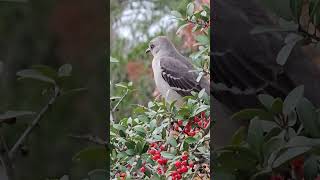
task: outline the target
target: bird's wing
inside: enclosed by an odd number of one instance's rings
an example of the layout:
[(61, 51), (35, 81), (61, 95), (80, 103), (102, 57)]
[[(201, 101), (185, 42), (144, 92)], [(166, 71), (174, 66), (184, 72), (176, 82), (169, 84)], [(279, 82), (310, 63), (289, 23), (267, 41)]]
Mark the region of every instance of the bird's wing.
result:
[(172, 89), (182, 96), (186, 96), (191, 95), (191, 91), (199, 92), (202, 89), (200, 85), (196, 80), (197, 78), (197, 74), (193, 70), (180, 60), (170, 57), (162, 57), (158, 60), (160, 60), (161, 74), (163, 78), (169, 85)]

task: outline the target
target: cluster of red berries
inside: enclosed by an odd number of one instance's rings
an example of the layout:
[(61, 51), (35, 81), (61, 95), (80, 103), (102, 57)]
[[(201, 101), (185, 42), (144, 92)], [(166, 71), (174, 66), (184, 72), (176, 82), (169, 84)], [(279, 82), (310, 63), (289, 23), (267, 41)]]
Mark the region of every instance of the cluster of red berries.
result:
[(188, 170), (193, 168), (194, 166), (193, 162), (188, 162), (189, 156), (188, 157), (188, 152), (184, 151), (181, 157), (181, 160), (179, 160), (175, 162), (174, 163), (176, 170), (171, 172), (171, 176), (172, 180), (178, 180), (182, 179), (182, 174), (186, 173), (187, 171), (188, 173)]
[[(183, 133), (187, 134), (187, 135), (192, 137), (196, 135), (200, 130), (200, 128), (206, 129), (208, 126), (210, 122), (210, 117), (206, 118), (204, 110), (202, 113), (201, 111), (200, 117), (196, 116), (191, 120), (187, 123), (183, 130), (182, 130), (183, 122), (182, 120), (179, 120), (175, 123), (173, 125), (174, 130), (178, 131), (183, 131)], [(193, 127), (194, 125), (194, 129)]]
[(121, 180), (125, 180), (126, 178), (126, 173), (124, 172), (120, 172), (122, 173), (117, 173), (116, 176), (121, 178), (119, 179)]
[[(161, 157), (161, 152), (167, 149), (165, 144), (162, 144), (162, 142), (155, 142), (150, 144), (150, 149), (149, 147), (148, 154), (152, 155), (151, 156), (152, 160), (156, 161), (158, 163), (157, 172), (160, 175), (164, 174), (167, 170), (166, 163), (167, 165), (168, 160), (162, 156)], [(142, 173), (141, 169), (140, 170)], [(144, 168), (143, 170), (145, 170)]]

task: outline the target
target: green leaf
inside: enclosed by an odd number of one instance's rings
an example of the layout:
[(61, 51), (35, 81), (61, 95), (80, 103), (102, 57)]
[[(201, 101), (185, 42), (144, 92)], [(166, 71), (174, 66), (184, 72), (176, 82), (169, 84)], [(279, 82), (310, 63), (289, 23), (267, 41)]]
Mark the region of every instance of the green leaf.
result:
[(195, 112), (193, 112), (191, 116), (193, 116), (197, 115), (202, 112), (209, 109), (210, 107), (210, 106), (203, 104), (201, 105), (199, 105), (201, 106), (197, 108)]
[(290, 5), (291, 11), (293, 15), (294, 16), (296, 21), (298, 22), (302, 12), (303, 0), (290, 0)]
[(128, 149), (124, 152), (128, 155), (131, 156), (135, 154), (135, 151), (132, 149)]
[(309, 3), (309, 15), (311, 18), (312, 23), (317, 26), (318, 25), (320, 24), (320, 0), (310, 0)]
[(128, 88), (127, 85), (126, 85), (123, 83), (118, 83), (114, 85), (117, 87), (119, 87), (127, 89)]
[(257, 157), (254, 152), (250, 149), (246, 147), (232, 146), (227, 146), (219, 150), (217, 160), (219, 162), (220, 166), (227, 170), (233, 170), (235, 169), (247, 171), (247, 172), (253, 170), (251, 169), (255, 169), (257, 162)]
[(304, 87), (305, 86), (301, 85), (292, 90), (287, 96), (284, 101), (283, 106), (283, 112), (285, 115), (289, 115), (296, 107), (300, 101), (303, 97), (304, 91)]
[(292, 49), (294, 48), (297, 43), (303, 39), (301, 36), (297, 36), (296, 39), (291, 41), (284, 46), (282, 47), (277, 56), (276, 61), (279, 65), (284, 65), (286, 62), (288, 58), (291, 53)]
[(283, 109), (283, 102), (281, 98), (276, 98), (272, 104), (271, 111), (276, 114), (282, 113)]
[(58, 71), (58, 76), (61, 77), (66, 77), (71, 76), (72, 69), (72, 65), (70, 64), (65, 64), (61, 66)]
[(170, 135), (167, 139), (167, 143), (174, 147), (177, 147), (178, 146), (177, 142), (175, 138), (171, 136)]
[(162, 156), (167, 159), (174, 159), (175, 157), (175, 155), (171, 153), (164, 151), (162, 151), (161, 153), (161, 157)]
[(263, 152), (265, 161), (264, 163), (268, 164), (268, 160), (271, 154), (277, 150), (281, 149), (284, 146), (285, 142), (283, 138), (278, 136), (273, 136), (275, 137), (270, 138), (268, 141), (263, 144), (263, 150), (262, 148)]
[(200, 100), (203, 96), (205, 92), (205, 89), (203, 89), (198, 93), (198, 97)]
[(274, 98), (272, 96), (265, 94), (262, 94), (258, 95), (258, 98), (261, 103), (268, 109), (271, 109), (272, 107), (273, 101), (274, 103)]
[(312, 103), (305, 98), (303, 98), (300, 102), (297, 107), (297, 111), (299, 118), (299, 119), (303, 125), (305, 133), (312, 136), (313, 137), (320, 137), (319, 126), (318, 121), (317, 123), (318, 116), (315, 108)]
[(255, 152), (259, 153), (261, 151), (261, 147), (264, 139), (263, 134), (263, 130), (261, 122), (261, 120), (259, 120), (256, 118), (255, 118), (251, 120), (249, 125), (248, 132), (247, 141), (248, 143), (252, 148)]
[(296, 136), (292, 138), (291, 138), (287, 144), (286, 143), (285, 148), (302, 147), (319, 147), (320, 145), (320, 139), (310, 138), (308, 138), (304, 136)]
[(112, 127), (118, 130), (126, 131), (126, 127), (122, 126), (124, 125), (117, 124), (113, 124)]
[(8, 111), (2, 114), (0, 114), (0, 120), (5, 120), (19, 117), (29, 115), (33, 115), (36, 113), (29, 111)]
[(187, 15), (192, 16), (194, 11), (194, 5), (192, 2), (187, 5), (187, 10), (186, 11)]
[(295, 158), (296, 157), (301, 155), (311, 150), (311, 147), (297, 147), (295, 148), (290, 148), (288, 149), (284, 152), (279, 155), (275, 160), (272, 165), (272, 168), (277, 168), (287, 162)]
[(246, 120), (250, 120), (255, 117), (257, 116), (258, 117), (261, 119), (266, 120), (272, 120), (273, 118), (270, 113), (267, 112), (261, 109), (245, 109), (243, 110), (242, 110), (234, 114), (231, 118), (233, 119)]
[(182, 18), (182, 16), (180, 12), (176, 11), (171, 11), (171, 15), (172, 15), (177, 18)]
[(242, 126), (243, 127), (241, 127), (236, 131), (232, 137), (231, 144), (234, 145), (239, 145), (243, 142), (244, 142), (246, 135), (246, 128)]
[(23, 78), (27, 78), (37, 80), (44, 82), (51, 83), (51, 84), (55, 84), (55, 82), (52, 78), (48, 77), (37, 71), (33, 69), (25, 69), (27, 70), (22, 70), (16, 73), (16, 75), (21, 77), (23, 80)]
[(196, 42), (198, 42), (202, 45), (206, 45), (210, 43), (210, 41), (208, 37), (204, 35), (199, 35), (194, 38), (198, 41)]
[(53, 79), (56, 79), (58, 75), (55, 69), (52, 68), (48, 66), (44, 65), (35, 65), (31, 66), (31, 68), (39, 72), (44, 75)]
[(297, 120), (297, 113), (293, 111), (294, 112), (291, 112), (288, 116), (288, 126), (291, 127), (295, 125)]
[(80, 163), (86, 163), (99, 162), (103, 161), (106, 162), (107, 160), (107, 152), (106, 148), (102, 147), (89, 147), (85, 149), (84, 149), (79, 152), (74, 156), (73, 155), (72, 161), (74, 161)]
[(199, 140), (193, 137), (188, 137), (183, 141), (189, 144), (192, 144), (197, 142)]
[(119, 59), (118, 61), (117, 59), (110, 56), (110, 62), (113, 63), (119, 63)]

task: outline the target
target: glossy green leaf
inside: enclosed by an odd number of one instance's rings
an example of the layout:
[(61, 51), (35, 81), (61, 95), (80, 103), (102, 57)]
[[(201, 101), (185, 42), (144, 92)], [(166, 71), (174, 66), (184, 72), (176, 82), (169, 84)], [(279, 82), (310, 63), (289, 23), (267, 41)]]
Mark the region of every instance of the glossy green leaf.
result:
[(236, 113), (232, 116), (232, 119), (247, 120), (249, 120), (255, 117), (259, 117), (260, 119), (269, 120), (273, 119), (273, 118), (270, 113), (267, 112), (261, 109), (246, 109), (242, 110)]
[(53, 78), (48, 77), (37, 71), (33, 69), (25, 69), (27, 70), (22, 70), (16, 73), (16, 75), (20, 77), (20, 79), (27, 78), (37, 80), (44, 82), (51, 83), (51, 84), (55, 84), (55, 80), (51, 79)]
[(300, 102), (297, 107), (297, 111), (299, 118), (300, 121), (303, 125), (305, 133), (312, 136), (313, 137), (320, 137), (319, 127), (318, 120), (317, 111), (316, 113), (315, 108), (312, 103), (305, 98), (303, 98)]
[(297, 36), (296, 39), (291, 41), (282, 47), (277, 56), (276, 61), (279, 65), (283, 65), (287, 62), (288, 58), (291, 53), (291, 52), (297, 43), (303, 39), (301, 36)]
[(61, 66), (58, 71), (58, 76), (61, 77), (66, 77), (71, 76), (72, 69), (72, 65), (70, 64), (65, 64)]
[(187, 9), (186, 12), (188, 16), (192, 16), (194, 11), (194, 7), (195, 8), (193, 3), (192, 2), (187, 5)]
[(29, 111), (8, 111), (2, 114), (0, 114), (0, 120), (5, 120), (19, 117), (29, 115), (33, 115), (36, 113)]
[(283, 106), (283, 112), (286, 116), (287, 115), (293, 111), (296, 107), (300, 101), (303, 97), (304, 91), (304, 87), (305, 86), (301, 85), (292, 90), (287, 96), (284, 101)]
[(297, 147), (295, 148), (290, 148), (285, 151), (278, 156), (273, 163), (272, 167), (275, 168), (276, 168), (293, 159), (296, 157), (301, 155), (311, 150), (311, 147)]
[(273, 101), (274, 103), (274, 98), (271, 96), (267, 94), (261, 94), (257, 96), (259, 97), (258, 98), (262, 105), (263, 104), (267, 109), (271, 109), (272, 107)]

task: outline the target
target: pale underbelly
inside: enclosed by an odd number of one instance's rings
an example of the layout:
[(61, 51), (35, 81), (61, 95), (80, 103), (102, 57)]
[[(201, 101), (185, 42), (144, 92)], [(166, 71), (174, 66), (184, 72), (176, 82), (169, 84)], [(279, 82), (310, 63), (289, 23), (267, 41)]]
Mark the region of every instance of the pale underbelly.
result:
[(172, 90), (167, 82), (162, 78), (160, 65), (158, 61), (154, 62), (154, 59), (152, 63), (152, 64), (154, 75), (155, 82), (157, 89), (164, 98), (165, 98), (166, 102), (170, 103), (176, 100), (178, 101), (177, 104), (177, 105), (182, 103), (182, 96), (177, 93), (177, 92)]

